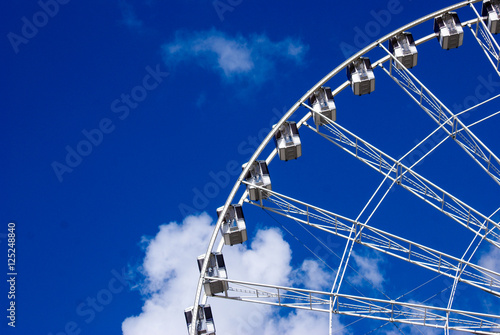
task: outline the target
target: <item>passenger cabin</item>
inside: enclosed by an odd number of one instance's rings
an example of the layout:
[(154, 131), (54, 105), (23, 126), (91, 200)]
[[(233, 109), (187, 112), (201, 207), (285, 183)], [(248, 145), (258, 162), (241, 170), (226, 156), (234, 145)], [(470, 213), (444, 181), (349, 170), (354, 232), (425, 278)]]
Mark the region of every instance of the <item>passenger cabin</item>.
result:
[(500, 0), (484, 0), (482, 6), (482, 16), (487, 18), (487, 26), (492, 34), (498, 34), (500, 31)]
[[(300, 157), (302, 153), (300, 136), (298, 130), (296, 123), (292, 121), (287, 121), (280, 126), (280, 128), (274, 133), (274, 140), (279, 156), (280, 160), (286, 161)], [(272, 126), (275, 127), (276, 125)]]
[(309, 104), (314, 111), (313, 115), (313, 119), (316, 126), (319, 126), (327, 123), (324, 117), (328, 118), (332, 121), (336, 121), (336, 108), (332, 92), (330, 87), (321, 87), (312, 94), (309, 98)]
[[(417, 50), (412, 34), (409, 32), (403, 32), (389, 39), (389, 50), (400, 63), (406, 68), (411, 68), (417, 65), (417, 60), (418, 54)], [(400, 69), (402, 68), (400, 64), (396, 62), (396, 68)]]
[(197, 318), (197, 322), (193, 325), (193, 306), (188, 308), (184, 311), (186, 322), (188, 329), (189, 334), (192, 326), (196, 326), (196, 334), (199, 335), (203, 334), (204, 335), (216, 335), (212, 312), (210, 305), (200, 305), (198, 311)]
[[(227, 279), (227, 274), (224, 259), (222, 253), (211, 253), (209, 258), (207, 267), (206, 272), (206, 276), (209, 277)], [(205, 293), (208, 297), (219, 293), (226, 292), (228, 288), (228, 282), (222, 281), (215, 279), (204, 279), (204, 285)], [(204, 260), (205, 254), (198, 256), (198, 263), (199, 271), (201, 272), (202, 267)]]
[[(220, 230), (224, 240), (224, 243), (231, 246), (237, 244), (241, 244), (247, 240), (247, 234), (245, 221), (241, 205), (235, 204), (229, 206), (225, 215), (222, 221), (222, 224)], [(219, 218), (221, 214), (223, 207), (217, 208), (217, 214)]]
[[(257, 186), (265, 188), (271, 190), (271, 181), (266, 161), (255, 161), (250, 168), (246, 176), (245, 177), (245, 181), (250, 184), (247, 184), (247, 189), (249, 196), (252, 201), (258, 201), (262, 199), (266, 199), (269, 195), (268, 192), (262, 191), (255, 186)], [(248, 163), (246, 163), (242, 167), (244, 170)]]
[(369, 58), (365, 57), (361, 57), (355, 61), (347, 66), (347, 76), (351, 84), (352, 90), (355, 95), (361, 95), (368, 94), (374, 91), (375, 87), (375, 79), (372, 67)]
[(437, 37), (442, 48), (447, 50), (457, 48), (463, 44), (463, 37), (464, 35), (460, 20), (455, 12), (449, 12), (435, 18), (434, 23), (434, 30), (437, 35)]

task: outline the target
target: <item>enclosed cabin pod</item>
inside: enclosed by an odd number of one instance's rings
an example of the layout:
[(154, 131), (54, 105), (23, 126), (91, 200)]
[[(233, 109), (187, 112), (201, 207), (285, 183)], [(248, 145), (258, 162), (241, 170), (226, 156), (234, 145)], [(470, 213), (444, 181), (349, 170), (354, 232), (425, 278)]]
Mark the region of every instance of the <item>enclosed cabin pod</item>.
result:
[[(418, 52), (412, 35), (410, 32), (403, 32), (389, 39), (389, 50), (399, 62), (403, 64), (407, 68), (411, 68), (417, 65)], [(402, 68), (400, 64), (396, 62), (396, 68), (400, 69)]]
[[(300, 157), (302, 153), (300, 137), (296, 123), (292, 121), (287, 121), (281, 125), (274, 135), (274, 140), (280, 159), (286, 161)], [(275, 127), (276, 125), (272, 126)]]
[[(271, 181), (266, 161), (255, 161), (250, 168), (246, 176), (245, 177), (245, 181), (250, 184), (247, 184), (247, 189), (249, 196), (252, 201), (258, 201), (262, 199), (266, 199), (269, 195), (268, 192), (262, 191), (255, 186), (262, 187), (271, 190)], [(242, 166), (244, 170), (248, 163), (247, 163)]]
[(212, 312), (210, 305), (199, 305), (198, 313), (196, 322), (193, 323), (193, 311), (194, 307), (192, 306), (188, 308), (184, 311), (186, 322), (188, 329), (188, 333), (192, 332), (191, 331), (191, 327), (196, 327), (196, 334), (201, 335), (199, 334), (208, 335), (216, 335)]
[(330, 87), (321, 87), (312, 94), (309, 98), (309, 104), (314, 111), (313, 115), (313, 119), (316, 126), (319, 126), (327, 123), (323, 116), (333, 121), (336, 121), (336, 108), (332, 92)]
[(484, 0), (482, 6), (482, 16), (487, 18), (487, 26), (492, 34), (498, 34), (500, 31), (500, 0)]
[[(225, 215), (222, 221), (222, 224), (220, 230), (224, 240), (224, 243), (231, 246), (237, 244), (241, 244), (247, 240), (247, 234), (245, 221), (241, 205), (235, 204), (229, 206)], [(223, 210), (223, 206), (217, 209), (217, 214), (219, 218)]]
[(434, 19), (434, 31), (437, 35), (437, 37), (442, 48), (447, 50), (457, 48), (463, 44), (463, 37), (464, 35), (460, 20), (455, 12), (448, 12)]
[[(222, 253), (211, 253), (209, 258), (207, 267), (206, 272), (206, 276), (209, 277), (227, 279), (227, 274), (224, 259)], [(204, 279), (204, 288), (206, 296), (211, 296), (219, 293), (226, 292), (228, 288), (228, 282), (222, 281), (215, 279)], [(198, 257), (198, 265), (200, 272), (204, 261), (205, 255), (203, 254)]]
[(368, 94), (374, 91), (375, 87), (375, 78), (371, 64), (369, 58), (365, 57), (361, 57), (355, 61), (347, 66), (347, 76), (351, 84), (352, 89), (355, 95), (361, 95)]

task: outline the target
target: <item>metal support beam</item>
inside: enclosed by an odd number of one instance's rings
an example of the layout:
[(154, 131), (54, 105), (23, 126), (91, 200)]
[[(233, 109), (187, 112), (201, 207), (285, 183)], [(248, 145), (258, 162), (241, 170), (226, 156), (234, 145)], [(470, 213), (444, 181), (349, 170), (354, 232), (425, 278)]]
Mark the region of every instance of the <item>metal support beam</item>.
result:
[[(500, 273), (494, 271), (464, 260), (425, 246), (421, 244), (398, 236), (338, 214), (273, 191), (265, 190), (271, 195), (263, 203), (246, 200), (250, 204), (280, 215), (299, 223), (307, 225), (358, 244), (383, 253), (412, 264), (454, 279), (459, 275), (459, 281), (494, 295), (500, 297)], [(470, 267), (469, 271), (464, 270), (464, 266)], [(353, 226), (356, 233), (352, 234)]]
[[(321, 312), (330, 312), (331, 307), (334, 314), (350, 316), (413, 325), (445, 329), (446, 322), (449, 318), (448, 329), (470, 333), (495, 334), (500, 330), (499, 315), (488, 314), (430, 306), (414, 303), (406, 303), (393, 300), (387, 300), (310, 290), (263, 284), (227, 279), (207, 278), (221, 280), (229, 283), (229, 295), (215, 295), (214, 297), (269, 305)], [(330, 307), (330, 301), (332, 297), (336, 298), (337, 303)]]
[[(445, 105), (422, 83), (406, 68), (380, 43), (381, 48), (388, 53), (392, 60), (389, 71), (381, 64), (378, 66), (388, 75), (446, 132), (496, 183), (500, 185), (500, 159)], [(396, 64), (400, 65), (401, 69), (396, 68)]]

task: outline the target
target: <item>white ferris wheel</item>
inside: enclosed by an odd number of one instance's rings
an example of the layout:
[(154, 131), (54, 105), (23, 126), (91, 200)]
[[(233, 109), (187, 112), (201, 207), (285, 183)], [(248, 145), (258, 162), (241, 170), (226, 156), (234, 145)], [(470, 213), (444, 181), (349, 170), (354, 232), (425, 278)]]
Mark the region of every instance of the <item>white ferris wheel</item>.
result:
[[(500, 0), (471, 0), (458, 3), (420, 18), (375, 41), (343, 62), (307, 91), (283, 116), (268, 134), (243, 168), (224, 205), (217, 210), (218, 219), (205, 254), (198, 258), (200, 273), (194, 305), (184, 310), (189, 334), (215, 334), (215, 323), (208, 299), (231, 299), (233, 303), (248, 302), (327, 313), (330, 317), (329, 333), (333, 334), (332, 318), (337, 315), (366, 320), (378, 320), (382, 325), (388, 323), (440, 329), (446, 334), (456, 331), (477, 334), (500, 334), (500, 317), (472, 302), (456, 307), (458, 299), (473, 300), (456, 293), (463, 286), (471, 297), (484, 297), (500, 305), (500, 274), (496, 268), (478, 262), (478, 253), (487, 248), (500, 249), (500, 224), (496, 215), (500, 208), (500, 203), (494, 197), (487, 205), (476, 199), (476, 195), (458, 193), (440, 184), (439, 173), (447, 173), (443, 167), (435, 167), (435, 173), (427, 173), (431, 167), (428, 163), (424, 172), (419, 171), (423, 161), (445, 146), (474, 166), (474, 177), (500, 188), (500, 165), (498, 141), (491, 132), (499, 112), (496, 98), (500, 95), (483, 87), (483, 94), (475, 94), (474, 104), (457, 110), (439, 99), (457, 85), (463, 85), (455, 79), (447, 80), (446, 71), (474, 72), (471, 62), (486, 64), (498, 83), (500, 74), (500, 48), (494, 35), (500, 32)], [(298, 225), (321, 244), (321, 237), (330, 234), (341, 246), (331, 277), (331, 289), (326, 291), (280, 286), (232, 279), (224, 261), (223, 248), (230, 248), (247, 240), (246, 222), (243, 213), (259, 207), (277, 219), (285, 230), (289, 225)], [(293, 170), (294, 159), (306, 160), (307, 144), (299, 132), (324, 142), (337, 158), (359, 166), (377, 178), (369, 197), (364, 200), (358, 215), (350, 216), (337, 206), (329, 208), (308, 202), (310, 198), (284, 188), (279, 176), (269, 172), (270, 162)], [(447, 302), (440, 306), (405, 300), (405, 294), (383, 298), (352, 294), (352, 290), (344, 290), (354, 248), (365, 248), (416, 271), (427, 273), (429, 278), (446, 278), (450, 281), (446, 292)], [(419, 141), (404, 144), (408, 149), (397, 156), (384, 150), (383, 143), (375, 146), (372, 141), (343, 123), (343, 110), (356, 108), (343, 103), (348, 99), (365, 99), (367, 105), (374, 98), (375, 82), (379, 91), (386, 91), (386, 96), (401, 95), (416, 110), (415, 114), (425, 126), (422, 134), (419, 123), (410, 127), (421, 133)], [(428, 230), (429, 240), (405, 235), (375, 215), (395, 189), (420, 207), (424, 206), (446, 224), (445, 235), (435, 236)], [(463, 69), (433, 69), (435, 76), (430, 78), (417, 69), (428, 64), (423, 59), (443, 59), (441, 64), (446, 64), (446, 57), (454, 57), (452, 49), (468, 48), (478, 49), (474, 60), (464, 58)], [(461, 231), (456, 254), (440, 249), (439, 239), (455, 242), (454, 231)], [(309, 171), (309, 177), (321, 179), (329, 176), (315, 176), (315, 171)], [(401, 292), (412, 290), (402, 282)], [(437, 133), (445, 134), (435, 141)], [(430, 229), (422, 222), (422, 230)], [(423, 53), (433, 51), (432, 57)], [(361, 197), (349, 201), (361, 201)]]

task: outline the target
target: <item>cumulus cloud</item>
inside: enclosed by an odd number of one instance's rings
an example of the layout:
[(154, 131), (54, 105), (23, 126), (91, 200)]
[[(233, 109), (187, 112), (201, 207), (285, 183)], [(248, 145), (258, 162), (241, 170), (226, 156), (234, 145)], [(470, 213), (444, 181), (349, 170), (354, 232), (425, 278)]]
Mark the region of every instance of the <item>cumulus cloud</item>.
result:
[[(300, 313), (292, 313), (286, 318), (277, 318), (273, 320), (270, 320), (267, 326), (262, 334), (269, 335), (282, 334), (293, 335), (316, 334), (323, 334), (327, 333), (329, 324), (328, 322), (328, 318), (324, 316), (319, 316), (313, 312), (304, 312)], [(338, 330), (335, 334), (343, 334), (343, 327), (336, 318), (333, 329)]]
[[(480, 255), (479, 259), (478, 264), (483, 267), (494, 271), (500, 274), (500, 249), (490, 244), (489, 249), (488, 249)], [(498, 297), (490, 297), (490, 299), (483, 298), (482, 301), (483, 305), (488, 309), (488, 313), (495, 314), (500, 314), (500, 308), (498, 304)], [(498, 219), (495, 220), (498, 222)]]
[(317, 261), (313, 260), (305, 260), (299, 269), (294, 270), (294, 276), (295, 282), (304, 284), (308, 288), (314, 290), (331, 290), (332, 275), (327, 272), (323, 264)]
[(224, 256), (229, 267), (228, 271), (231, 278), (266, 284), (289, 285), (290, 283), (289, 277), (292, 270), (290, 265), (291, 257), (291, 249), (287, 242), (283, 240), (281, 233), (276, 229), (268, 229), (264, 230), (259, 230), (251, 243), (251, 247), (247, 249), (247, 244), (239, 245), (235, 248), (224, 248)]
[(440, 329), (437, 329), (428, 327), (416, 326), (400, 324), (397, 324), (398, 329), (394, 330), (385, 331), (384, 335), (399, 335), (403, 334), (416, 335), (435, 335), (442, 334), (444, 330)]
[(481, 255), (481, 256), (479, 260), (479, 265), (485, 268), (492, 270), (496, 272), (500, 272), (500, 249), (497, 248), (493, 246), (490, 246), (489, 250)]
[(232, 82), (236, 80), (247, 80), (259, 83), (269, 80), (278, 63), (285, 62), (296, 64), (302, 63), (308, 47), (299, 40), (288, 38), (275, 42), (271, 41), (266, 35), (252, 35), (245, 37), (241, 35), (234, 36), (212, 29), (207, 31), (193, 32), (177, 31), (174, 40), (163, 45), (164, 59), (167, 65), (173, 67), (177, 66), (180, 62), (195, 63), (218, 74), (224, 79)]
[(160, 230), (154, 238), (144, 242), (148, 243), (142, 270), (145, 280), (142, 290), (143, 295), (147, 298), (142, 309), (142, 313), (138, 316), (127, 318), (122, 325), (123, 335), (129, 335), (148, 334), (153, 335), (166, 334), (166, 330), (170, 330), (170, 334), (181, 334), (187, 330), (183, 317), (183, 310), (192, 304), (196, 287), (196, 281), (192, 279), (198, 277), (198, 271), (196, 263), (196, 257), (203, 253), (212, 230), (210, 225), (211, 219), (207, 214), (196, 217), (187, 217), (181, 225), (175, 222), (160, 226)]
[(364, 279), (369, 281), (374, 287), (381, 289), (384, 281), (384, 277), (379, 267), (379, 264), (382, 260), (379, 258), (369, 256), (365, 257), (356, 253), (353, 250), (352, 256), (358, 268), (357, 271), (359, 275), (349, 277), (350, 283), (358, 284), (362, 284)]
[[(141, 292), (145, 299), (140, 315), (128, 317), (122, 324), (123, 335), (143, 335), (188, 334), (183, 313), (184, 309), (193, 305), (194, 295), (199, 273), (196, 261), (197, 256), (205, 252), (209, 238), (213, 230), (212, 220), (206, 213), (198, 216), (189, 216), (181, 224), (174, 222), (160, 226), (159, 231), (154, 238), (144, 239), (145, 248), (145, 256), (142, 266), (138, 268), (144, 276)], [(326, 283), (326, 272), (313, 260), (304, 261), (298, 270), (293, 270), (290, 264), (292, 259), (292, 250), (278, 229), (260, 229), (250, 243), (224, 248), (224, 256), (229, 277), (235, 279), (280, 285), (294, 286), (306, 281), (318, 287)], [(212, 308), (218, 334), (261, 334), (268, 335), (282, 333), (295, 335), (308, 333), (317, 334), (324, 333), (328, 328), (328, 314), (315, 312), (277, 309), (272, 306), (231, 301), (214, 298), (208, 300)], [(342, 329), (340, 322), (335, 318), (335, 329)], [(335, 334), (344, 334), (342, 330)]]

